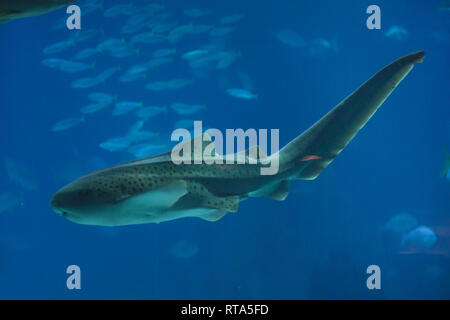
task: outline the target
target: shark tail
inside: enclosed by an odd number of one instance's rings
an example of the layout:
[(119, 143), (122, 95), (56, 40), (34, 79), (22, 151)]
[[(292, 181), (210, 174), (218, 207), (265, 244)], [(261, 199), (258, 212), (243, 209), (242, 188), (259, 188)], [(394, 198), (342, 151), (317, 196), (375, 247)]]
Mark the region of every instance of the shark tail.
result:
[(324, 168), (328, 166), (366, 123), (411, 70), (415, 63), (422, 62), (425, 55), (424, 51), (420, 51), (405, 56), (388, 65), (377, 73), (346, 98), (311, 127), (280, 150), (279, 155), (280, 169), (294, 168), (293, 178), (309, 180), (316, 178)]

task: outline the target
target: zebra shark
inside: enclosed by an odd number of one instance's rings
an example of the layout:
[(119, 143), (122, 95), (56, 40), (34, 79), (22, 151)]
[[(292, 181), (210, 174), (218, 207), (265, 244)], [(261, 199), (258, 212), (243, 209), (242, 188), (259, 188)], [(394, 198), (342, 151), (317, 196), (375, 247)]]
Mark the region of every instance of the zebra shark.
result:
[[(422, 62), (425, 54), (422, 50), (405, 56), (388, 65), (363, 84), (312, 126), (281, 149), (262, 160), (265, 156), (258, 152), (257, 164), (207, 164), (203, 162), (199, 164), (175, 164), (171, 159), (171, 152), (152, 157), (120, 164), (88, 174), (78, 179), (59, 190), (53, 197), (50, 204), (54, 211), (73, 222), (83, 224), (109, 226), (149, 223), (157, 223), (185, 217), (198, 217), (208, 221), (216, 221), (229, 212), (237, 212), (240, 201), (252, 197), (267, 196), (275, 200), (283, 200), (288, 196), (290, 180), (302, 179), (307, 180), (315, 179), (336, 157), (366, 123), (411, 70), (415, 63)], [(279, 164), (279, 171), (274, 175), (261, 175), (260, 169), (276, 157)], [(203, 146), (213, 143), (210, 138), (203, 135), (185, 143), (194, 143), (200, 139)], [(236, 158), (250, 158), (250, 149), (236, 154)]]
[(45, 14), (52, 11), (68, 5), (77, 1), (78, 0), (0, 0), (0, 23), (4, 23), (18, 18), (22, 18), (40, 15)]

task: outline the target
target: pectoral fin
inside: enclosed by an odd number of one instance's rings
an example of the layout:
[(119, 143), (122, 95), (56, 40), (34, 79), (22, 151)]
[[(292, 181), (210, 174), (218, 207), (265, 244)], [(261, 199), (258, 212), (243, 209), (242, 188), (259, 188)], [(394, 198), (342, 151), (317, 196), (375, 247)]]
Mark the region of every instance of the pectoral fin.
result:
[(289, 192), (290, 187), (289, 186), (289, 181), (287, 180), (285, 180), (281, 182), (280, 183), (276, 189), (270, 194), (267, 196), (270, 197), (272, 199), (279, 201), (284, 201), (287, 196)]
[(162, 209), (166, 209), (170, 207), (174, 204), (187, 193), (186, 182), (181, 180), (173, 181), (164, 185), (149, 191), (135, 195), (124, 194), (118, 199), (118, 203), (124, 204), (129, 208), (130, 212), (140, 212), (144, 213)]

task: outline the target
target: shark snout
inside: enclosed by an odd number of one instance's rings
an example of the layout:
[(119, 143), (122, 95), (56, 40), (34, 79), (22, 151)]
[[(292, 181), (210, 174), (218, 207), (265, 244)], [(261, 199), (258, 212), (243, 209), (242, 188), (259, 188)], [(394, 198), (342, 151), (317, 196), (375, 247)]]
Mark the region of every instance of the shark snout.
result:
[(81, 202), (78, 196), (77, 192), (68, 191), (64, 188), (59, 191), (55, 193), (50, 202), (50, 206), (55, 213), (73, 222), (82, 223), (83, 219), (88, 217), (89, 211), (84, 206), (79, 204)]
[(68, 208), (65, 208), (65, 205), (64, 198), (61, 193), (57, 192), (52, 198), (50, 202), (50, 206), (54, 212), (62, 216), (66, 216), (68, 212)]
[(69, 214), (76, 213), (79, 209), (81, 205), (85, 204), (85, 197), (81, 196), (85, 193), (77, 184), (72, 183), (63, 187), (55, 193), (50, 201), (50, 205), (53, 210), (58, 214), (65, 217)]
[(94, 224), (95, 220), (99, 216), (101, 216), (105, 208), (108, 208), (111, 202), (112, 196), (105, 192), (99, 196), (98, 189), (90, 183), (90, 180), (86, 181), (83, 177), (63, 187), (54, 194), (50, 201), (50, 206), (55, 213), (73, 222), (84, 224)]

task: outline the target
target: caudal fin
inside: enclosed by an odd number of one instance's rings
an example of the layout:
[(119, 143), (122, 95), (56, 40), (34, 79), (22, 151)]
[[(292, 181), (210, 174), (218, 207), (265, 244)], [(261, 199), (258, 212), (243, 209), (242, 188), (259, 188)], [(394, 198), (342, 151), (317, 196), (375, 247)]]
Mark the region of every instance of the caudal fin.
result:
[(320, 173), (345, 147), (378, 109), (397, 86), (411, 70), (415, 63), (422, 62), (425, 55), (424, 51), (420, 51), (405, 56), (395, 61), (378, 72), (311, 127), (279, 151), (280, 168), (298, 168), (299, 172), (295, 178), (302, 179), (315, 179)]

